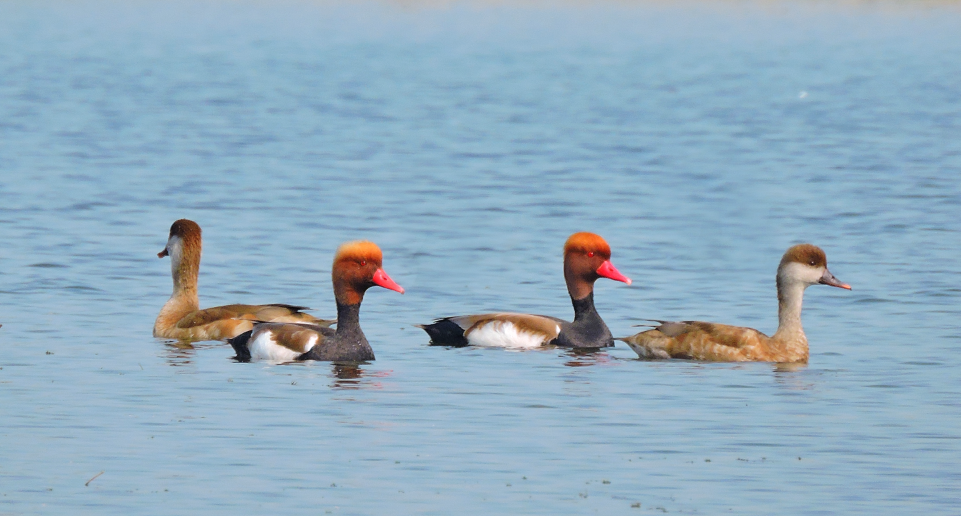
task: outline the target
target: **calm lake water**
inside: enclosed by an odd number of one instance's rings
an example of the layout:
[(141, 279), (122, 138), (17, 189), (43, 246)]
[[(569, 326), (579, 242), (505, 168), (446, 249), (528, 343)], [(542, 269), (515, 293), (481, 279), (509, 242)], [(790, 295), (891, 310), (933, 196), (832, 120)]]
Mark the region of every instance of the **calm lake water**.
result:
[[(0, 514), (635, 514), (659, 512), (758, 514), (904, 513), (957, 514), (961, 505), (961, 372), (961, 8), (952, 3), (853, 4), (750, 2), (454, 4), (282, 2), (13, 2), (0, 5)], [(636, 283), (598, 282), (596, 305), (615, 335), (630, 335), (645, 318), (703, 319), (775, 330), (774, 272), (781, 254), (791, 244), (808, 240), (825, 248), (832, 271), (855, 290), (809, 288), (804, 317), (812, 355), (808, 367), (641, 361), (623, 344), (602, 353), (432, 348), (416, 325), (440, 316), (497, 309), (572, 316), (561, 272), (561, 245), (573, 231), (595, 231), (612, 243), (614, 263)], [(361, 320), (378, 360), (354, 369), (323, 363), (276, 365), (235, 363), (226, 344), (177, 345), (151, 338), (152, 321), (172, 290), (168, 261), (157, 259), (172, 220), (194, 219), (205, 229), (200, 291), (202, 304), (282, 302), (311, 305), (321, 317), (335, 314), (329, 272), (333, 252), (342, 241), (368, 237), (384, 248), (386, 269), (408, 292), (370, 291)]]

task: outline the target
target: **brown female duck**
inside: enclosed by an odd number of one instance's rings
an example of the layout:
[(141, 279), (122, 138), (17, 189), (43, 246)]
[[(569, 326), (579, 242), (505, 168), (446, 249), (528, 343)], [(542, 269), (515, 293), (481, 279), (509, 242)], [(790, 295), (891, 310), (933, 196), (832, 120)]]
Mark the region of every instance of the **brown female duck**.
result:
[(822, 284), (850, 290), (850, 286), (840, 281), (828, 270), (825, 252), (818, 247), (810, 244), (801, 244), (791, 247), (784, 255), (777, 270), (777, 290), (779, 305), (779, 325), (777, 331), (770, 337), (754, 329), (699, 321), (663, 322), (653, 329), (629, 337), (617, 339), (624, 341), (642, 358), (682, 358), (709, 361), (807, 362), (809, 357), (808, 343), (801, 324), (801, 311), (804, 291), (809, 285)]
[(254, 320), (293, 322), (305, 322), (326, 326), (333, 322), (319, 319), (302, 312), (306, 307), (283, 304), (253, 305), (235, 304), (200, 310), (197, 284), (202, 246), (201, 229), (197, 223), (187, 219), (180, 219), (172, 224), (166, 247), (158, 254), (159, 258), (170, 256), (173, 281), (173, 293), (158, 315), (153, 331), (154, 337), (192, 341), (228, 339), (252, 329)]

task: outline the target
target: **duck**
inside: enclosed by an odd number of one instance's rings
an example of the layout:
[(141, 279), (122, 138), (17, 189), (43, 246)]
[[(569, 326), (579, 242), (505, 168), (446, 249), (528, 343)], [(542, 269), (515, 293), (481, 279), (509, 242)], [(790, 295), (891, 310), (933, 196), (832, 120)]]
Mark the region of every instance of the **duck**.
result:
[(611, 247), (600, 235), (587, 232), (579, 232), (571, 235), (564, 244), (564, 275), (575, 314), (573, 322), (549, 316), (507, 312), (445, 317), (426, 325), (416, 325), (429, 335), (432, 345), (459, 347), (470, 346), (500, 347), (517, 349), (534, 348), (549, 345), (576, 348), (601, 348), (613, 346), (614, 342), (612, 334), (596, 310), (593, 295), (595, 281), (603, 277), (631, 285), (631, 279), (619, 272), (611, 261)]
[(228, 341), (236, 352), (236, 359), (241, 362), (264, 360), (275, 362), (286, 362), (312, 360), (321, 361), (352, 362), (373, 361), (375, 355), (359, 324), (359, 312), (365, 293), (370, 287), (377, 286), (404, 294), (405, 290), (390, 278), (382, 268), (383, 255), (381, 250), (375, 243), (368, 241), (354, 241), (342, 244), (335, 253), (332, 269), (332, 280), (337, 309), (336, 330), (316, 324), (304, 323), (258, 322), (252, 329)]
[(167, 243), (157, 258), (170, 257), (173, 282), (173, 293), (162, 308), (155, 322), (152, 335), (157, 338), (174, 339), (187, 342), (213, 340), (226, 340), (250, 330), (256, 320), (310, 323), (327, 327), (334, 321), (319, 319), (303, 312), (307, 307), (284, 304), (251, 305), (236, 304), (200, 309), (198, 294), (198, 278), (202, 247), (202, 231), (197, 223), (188, 219), (180, 219), (171, 224)]
[(800, 321), (804, 290), (811, 285), (820, 284), (851, 290), (851, 286), (840, 281), (829, 271), (825, 252), (817, 246), (806, 243), (790, 247), (781, 258), (776, 277), (779, 324), (775, 333), (770, 337), (752, 328), (697, 321), (653, 321), (659, 324), (649, 330), (628, 337), (616, 339), (626, 343), (643, 359), (664, 359), (673, 358), (723, 362), (748, 362), (807, 363), (809, 358), (809, 345)]

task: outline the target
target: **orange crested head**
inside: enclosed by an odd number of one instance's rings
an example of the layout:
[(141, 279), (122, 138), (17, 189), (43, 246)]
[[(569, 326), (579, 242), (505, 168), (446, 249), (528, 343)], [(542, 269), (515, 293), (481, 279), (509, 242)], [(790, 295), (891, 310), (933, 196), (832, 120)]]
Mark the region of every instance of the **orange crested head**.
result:
[(358, 304), (362, 301), (364, 292), (372, 286), (378, 286), (399, 292), (404, 294), (404, 289), (393, 281), (382, 268), (382, 251), (377, 245), (369, 241), (353, 241), (341, 245), (335, 255), (332, 270), (332, 277), (335, 295), (338, 302), (344, 304)]
[(574, 300), (582, 299), (593, 292), (593, 284), (597, 279), (602, 277), (624, 282), (630, 284), (631, 280), (619, 272), (610, 261), (611, 251), (609, 244), (597, 234), (586, 232), (579, 232), (570, 236), (564, 245), (564, 272), (569, 292)]
[(783, 265), (794, 262), (813, 267), (827, 267), (826, 256), (825, 252), (820, 248), (812, 244), (805, 243), (793, 246), (786, 251), (782, 258), (780, 265)]
[(573, 253), (581, 253), (593, 256), (594, 254), (603, 256), (605, 260), (611, 257), (611, 250), (609, 244), (600, 236), (596, 234), (588, 232), (579, 232), (571, 235), (567, 240), (564, 246), (564, 255), (567, 256)]
[(382, 263), (383, 255), (381, 250), (375, 243), (365, 240), (348, 242), (340, 245), (336, 251), (333, 263), (335, 268), (341, 262), (355, 262), (364, 265), (368, 263), (373, 263), (379, 267)]

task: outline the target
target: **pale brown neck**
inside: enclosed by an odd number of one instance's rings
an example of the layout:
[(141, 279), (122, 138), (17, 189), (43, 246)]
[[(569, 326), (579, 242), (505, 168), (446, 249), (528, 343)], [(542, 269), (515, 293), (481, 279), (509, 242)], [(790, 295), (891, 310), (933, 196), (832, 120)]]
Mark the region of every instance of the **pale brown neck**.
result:
[(187, 288), (178, 288), (178, 283), (175, 277), (174, 287), (174, 291), (169, 299), (162, 308), (155, 322), (154, 335), (161, 335), (164, 329), (172, 327), (185, 316), (195, 311), (199, 310), (199, 299), (197, 294), (196, 281), (195, 275), (193, 285)]
[(199, 258), (191, 260), (184, 258), (177, 268), (172, 270), (174, 291), (174, 295), (197, 297), (197, 291), (199, 268)]
[(802, 341), (806, 344), (806, 339), (801, 322), (801, 315), (803, 300), (803, 296), (806, 285), (800, 282), (782, 280), (779, 276), (777, 284), (779, 308), (778, 309), (779, 322), (778, 329), (772, 338), (783, 341)]
[(199, 248), (186, 248), (179, 247), (170, 255), (171, 263), (171, 270), (173, 282), (173, 292), (170, 300), (178, 299), (181, 305), (195, 309), (199, 309), (198, 288), (198, 280), (201, 252)]

